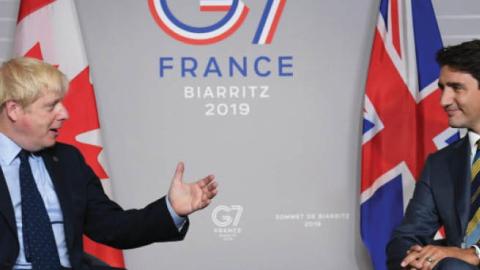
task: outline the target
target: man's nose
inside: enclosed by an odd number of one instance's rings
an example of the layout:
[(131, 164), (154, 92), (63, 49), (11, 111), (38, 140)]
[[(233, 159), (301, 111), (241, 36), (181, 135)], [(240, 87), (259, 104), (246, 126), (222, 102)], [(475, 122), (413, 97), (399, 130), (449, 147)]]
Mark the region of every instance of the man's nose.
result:
[(59, 110), (58, 119), (61, 120), (67, 120), (69, 118), (69, 114), (67, 109), (66, 108), (63, 103), (59, 103), (58, 106), (59, 106)]
[(440, 103), (442, 107), (445, 107), (451, 104), (452, 104), (453, 98), (453, 92), (451, 89), (447, 88), (443, 89), (440, 100)]

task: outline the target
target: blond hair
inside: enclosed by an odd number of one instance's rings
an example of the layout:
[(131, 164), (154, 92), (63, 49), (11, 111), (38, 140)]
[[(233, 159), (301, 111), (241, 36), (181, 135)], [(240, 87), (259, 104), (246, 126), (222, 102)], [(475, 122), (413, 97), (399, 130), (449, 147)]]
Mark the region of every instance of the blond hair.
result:
[(64, 95), (68, 89), (68, 80), (65, 75), (52, 65), (33, 58), (24, 57), (20, 57), (9, 60), (0, 67), (0, 108), (4, 106), (5, 102), (12, 100), (18, 102), (24, 107), (28, 106), (36, 100), (46, 91), (52, 91)]

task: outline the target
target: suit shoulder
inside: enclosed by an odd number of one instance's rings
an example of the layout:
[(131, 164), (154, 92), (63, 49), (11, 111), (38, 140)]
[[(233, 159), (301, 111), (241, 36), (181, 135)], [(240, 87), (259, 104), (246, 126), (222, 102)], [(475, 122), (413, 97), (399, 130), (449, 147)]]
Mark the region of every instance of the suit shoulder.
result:
[(468, 138), (466, 135), (465, 137), (441, 149), (431, 154), (430, 154), (429, 158), (434, 159), (442, 159), (449, 156), (454, 152), (469, 145)]
[(53, 153), (57, 155), (76, 155), (80, 154), (80, 152), (75, 146), (68, 144), (57, 142), (55, 145), (47, 149), (50, 153)]

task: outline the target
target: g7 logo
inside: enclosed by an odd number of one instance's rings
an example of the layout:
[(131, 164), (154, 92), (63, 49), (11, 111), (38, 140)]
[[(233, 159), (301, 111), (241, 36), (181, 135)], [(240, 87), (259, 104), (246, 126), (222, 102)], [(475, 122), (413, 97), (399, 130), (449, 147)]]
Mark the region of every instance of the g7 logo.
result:
[[(232, 205), (231, 207), (224, 205), (220, 205), (215, 208), (212, 213), (212, 220), (216, 226), (221, 227), (234, 226), (238, 226), (243, 210), (243, 207), (239, 205)], [(224, 214), (219, 217), (220, 212), (225, 212)]]
[[(228, 37), (240, 28), (248, 14), (249, 8), (240, 0), (200, 0), (200, 11), (227, 11), (226, 15), (217, 22), (211, 25), (204, 27), (198, 27), (187, 25), (174, 16), (167, 4), (167, 0), (148, 0), (149, 8), (153, 17), (162, 30), (172, 37), (184, 43), (195, 45), (204, 45), (216, 43)], [(272, 41), (285, 4), (287, 0), (267, 0), (252, 43), (255, 44), (270, 44)]]

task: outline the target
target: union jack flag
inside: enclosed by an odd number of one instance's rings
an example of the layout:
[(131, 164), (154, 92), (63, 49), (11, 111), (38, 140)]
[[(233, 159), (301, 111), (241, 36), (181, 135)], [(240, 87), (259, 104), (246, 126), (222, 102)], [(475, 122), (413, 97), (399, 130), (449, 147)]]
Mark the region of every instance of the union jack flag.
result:
[(415, 181), (419, 176), (427, 155), (459, 139), (462, 134), (456, 129), (449, 128), (447, 118), (439, 103), (441, 94), (438, 88), (439, 67), (435, 60), (435, 53), (443, 47), (431, 0), (381, 0), (371, 55), (364, 102), (363, 121), (361, 190), (361, 233), (363, 241), (369, 251), (375, 270), (386, 269), (386, 258), (385, 247), (394, 228), (400, 223), (409, 200), (413, 193)]

